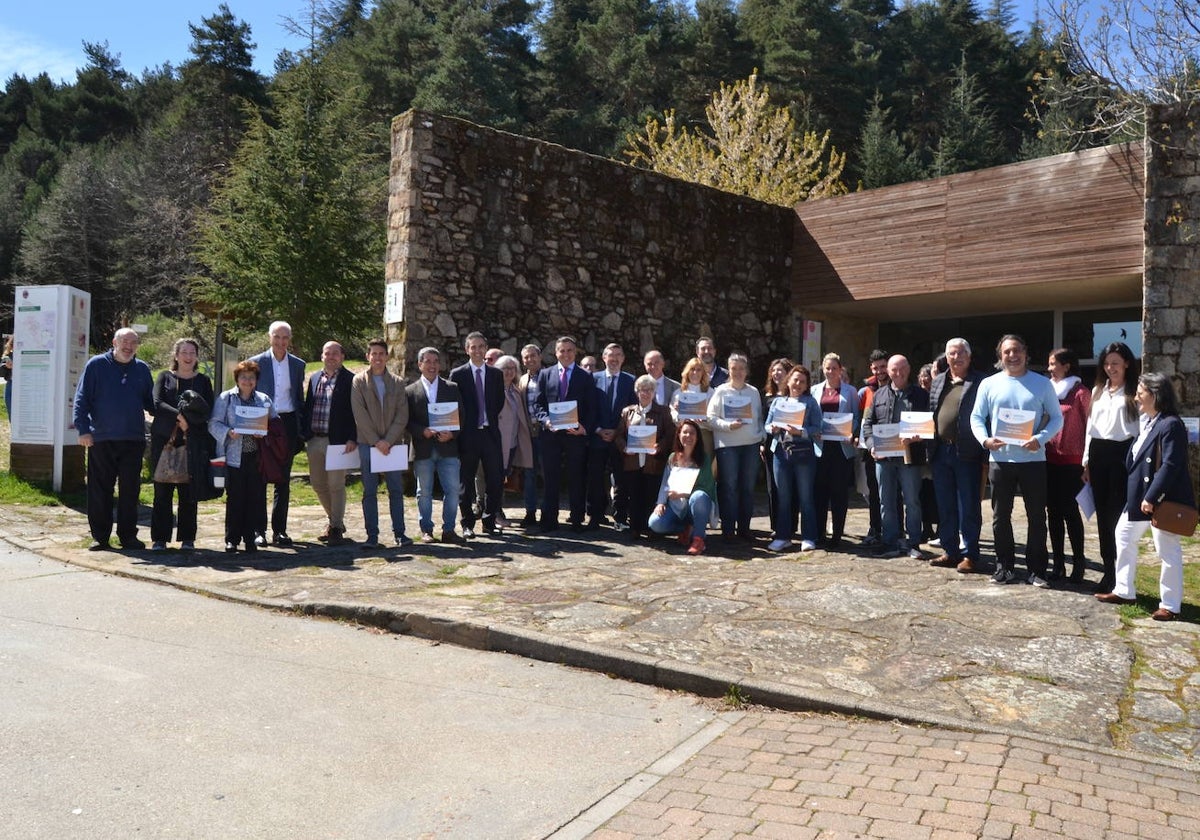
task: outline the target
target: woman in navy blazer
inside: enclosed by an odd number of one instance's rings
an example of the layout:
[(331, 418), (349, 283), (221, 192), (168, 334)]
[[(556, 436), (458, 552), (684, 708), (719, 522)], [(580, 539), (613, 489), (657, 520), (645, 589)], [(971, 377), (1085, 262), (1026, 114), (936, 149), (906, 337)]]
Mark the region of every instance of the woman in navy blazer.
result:
[[(1187, 432), (1178, 415), (1177, 401), (1170, 381), (1164, 374), (1146, 373), (1139, 377), (1135, 399), (1143, 418), (1141, 433), (1132, 446), (1126, 464), (1129, 470), (1126, 506), (1117, 523), (1115, 536), (1118, 552), (1116, 562), (1116, 582), (1112, 593), (1098, 593), (1094, 596), (1103, 603), (1133, 604), (1137, 598), (1134, 584), (1139, 540), (1149, 526), (1156, 506), (1166, 500), (1196, 506), (1188, 465)], [(1174, 621), (1181, 611), (1183, 588), (1182, 550), (1180, 535), (1153, 528), (1154, 543), (1161, 561), (1159, 609), (1152, 614), (1153, 620)]]

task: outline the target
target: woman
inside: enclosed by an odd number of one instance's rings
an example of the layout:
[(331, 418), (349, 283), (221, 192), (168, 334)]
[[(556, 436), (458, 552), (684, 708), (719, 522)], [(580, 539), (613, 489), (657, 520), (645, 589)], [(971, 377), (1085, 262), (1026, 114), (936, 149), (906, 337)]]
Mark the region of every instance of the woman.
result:
[[(811, 382), (806, 366), (796, 365), (787, 374), (785, 385), (787, 401), (776, 399), (771, 402), (765, 426), (768, 437), (767, 447), (772, 453), (771, 465), (775, 476), (776, 491), (775, 538), (767, 547), (772, 551), (783, 551), (792, 548), (797, 510), (800, 516), (801, 551), (815, 550), (817, 524), (815, 498), (815, 488), (817, 457), (815, 446), (820, 437), (822, 415), (820, 407), (809, 393)], [(797, 403), (805, 407), (801, 425), (783, 419), (783, 411)]]
[[(681, 386), (671, 399), (671, 415), (674, 422), (679, 423), (683, 419), (691, 419), (699, 427), (704, 451), (711, 455), (714, 450), (712, 433), (707, 420), (707, 401), (710, 396), (710, 385), (709, 374), (701, 359), (693, 357), (683, 368), (681, 376)], [(681, 416), (679, 412), (680, 392), (703, 395), (702, 408), (705, 413), (703, 417)]]
[(1117, 553), (1115, 538), (1116, 523), (1125, 507), (1127, 477), (1126, 458), (1133, 440), (1138, 433), (1138, 413), (1134, 398), (1137, 380), (1137, 362), (1129, 347), (1117, 341), (1106, 346), (1099, 357), (1100, 361), (1087, 424), (1082, 479), (1091, 486), (1096, 512), (1096, 520), (1104, 575), (1094, 588), (1099, 592), (1110, 592), (1114, 586), (1115, 564)]
[(5, 378), (4, 399), (6, 412), (11, 425), (12, 415), (11, 401), (12, 391), (12, 384), (14, 372), (14, 335), (9, 335), (5, 342), (2, 359), (0, 359), (0, 374)]
[(749, 363), (745, 355), (733, 354), (728, 359), (729, 380), (715, 389), (709, 401), (707, 412), (714, 434), (714, 443), (719, 474), (718, 491), (722, 536), (751, 540), (750, 524), (753, 513), (753, 497), (760, 462), (758, 448), (763, 438), (762, 401), (760, 392), (747, 382)]
[(258, 466), (262, 437), (238, 432), (237, 409), (243, 407), (266, 409), (268, 418), (277, 418), (277, 413), (271, 399), (265, 394), (255, 390), (260, 369), (257, 363), (247, 360), (239, 363), (234, 370), (235, 387), (222, 392), (217, 399), (209, 425), (209, 430), (217, 445), (217, 456), (224, 456), (226, 466), (225, 552), (236, 553), (238, 541), (244, 541), (246, 553), (256, 553), (255, 531), (259, 522), (266, 520), (266, 484), (260, 474)]
[[(655, 403), (656, 380), (650, 375), (641, 375), (635, 382), (636, 403), (622, 410), (615, 437), (617, 451), (624, 453), (622, 466), (629, 493), (629, 523), (631, 536), (642, 537), (648, 530), (648, 520), (654, 503), (655, 493), (665, 468), (670, 443), (674, 435), (674, 425), (667, 407)], [(630, 440), (629, 428), (637, 426), (656, 426), (653, 454), (629, 452)]]
[(1091, 405), (1091, 392), (1080, 382), (1078, 356), (1069, 348), (1060, 348), (1051, 352), (1047, 368), (1058, 399), (1063, 419), (1063, 429), (1046, 445), (1046, 461), (1048, 530), (1052, 549), (1053, 563), (1048, 577), (1052, 580), (1063, 578), (1065, 571), (1065, 536), (1069, 539), (1072, 552), (1071, 583), (1078, 583), (1083, 580), (1086, 564), (1084, 553), (1084, 527), (1076, 497), (1083, 487), (1083, 458), (1086, 436), (1086, 427)]
[[(777, 397), (786, 395), (785, 379), (796, 363), (785, 356), (773, 360), (769, 365), (767, 378), (763, 387), (763, 415), (767, 414), (772, 401)], [(778, 537), (779, 527), (776, 521), (776, 483), (772, 460), (771, 441), (770, 437), (765, 437), (760, 450), (760, 458), (765, 469), (767, 495), (770, 527), (773, 537)], [(796, 524), (794, 516), (788, 529), (791, 533), (795, 532)]]
[[(181, 338), (174, 344), (170, 368), (158, 375), (153, 389), (154, 419), (151, 428), (151, 464), (156, 466), (166, 444), (173, 439), (176, 444), (186, 441), (192, 481), (186, 484), (155, 482), (151, 524), (152, 551), (163, 551), (171, 540), (173, 519), (182, 551), (193, 551), (197, 528), (197, 508), (202, 486), (207, 480), (206, 468), (210, 449), (207, 421), (214, 402), (213, 386), (208, 377), (198, 371), (199, 344), (194, 338)], [(173, 517), (172, 508), (176, 487), (179, 494), (177, 518)], [(181, 394), (188, 397), (181, 401)]]
[[(687, 553), (692, 556), (703, 554), (706, 548), (705, 540), (706, 530), (711, 520), (716, 490), (712, 455), (704, 449), (700, 425), (693, 420), (684, 418), (676, 428), (672, 453), (667, 460), (659, 490), (657, 504), (649, 520), (649, 527), (658, 534), (677, 534), (681, 545), (687, 546)], [(673, 473), (677, 482), (683, 471), (697, 470), (690, 490), (671, 488)]]
[[(501, 435), (504, 475), (508, 478), (514, 475), (519, 476), (533, 465), (533, 448), (527, 404), (518, 387), (520, 372), (518, 360), (510, 355), (504, 355), (496, 361), (495, 366), (502, 371), (504, 385), (505, 403), (499, 415), (499, 423)], [(496, 526), (507, 529), (508, 523), (502, 511), (497, 511)]]
[(1161, 562), (1159, 608), (1150, 616), (1157, 621), (1175, 621), (1181, 612), (1183, 591), (1183, 569), (1181, 536), (1152, 526), (1151, 520), (1157, 506), (1166, 500), (1195, 507), (1195, 498), (1188, 466), (1187, 432), (1178, 415), (1177, 401), (1170, 380), (1161, 373), (1146, 373), (1139, 377), (1135, 398), (1143, 418), (1140, 434), (1132, 445), (1126, 463), (1129, 473), (1127, 484), (1127, 503), (1118, 521), (1115, 536), (1117, 551), (1114, 589), (1109, 593), (1096, 593), (1095, 598), (1106, 603), (1128, 604), (1136, 601), (1135, 577), (1139, 542), (1148, 527), (1152, 528), (1155, 547)]
[[(815, 518), (817, 543), (830, 550), (836, 550), (841, 543), (849, 504), (850, 488), (853, 480), (855, 451), (851, 441), (828, 441), (819, 445), (815, 486)], [(844, 369), (839, 354), (827, 353), (821, 362), (825, 380), (812, 388), (812, 395), (820, 407), (823, 417), (830, 414), (852, 414), (852, 435), (858, 435), (860, 422), (859, 401), (857, 390), (845, 380)], [(830, 515), (832, 519), (830, 535), (826, 541), (826, 520)]]

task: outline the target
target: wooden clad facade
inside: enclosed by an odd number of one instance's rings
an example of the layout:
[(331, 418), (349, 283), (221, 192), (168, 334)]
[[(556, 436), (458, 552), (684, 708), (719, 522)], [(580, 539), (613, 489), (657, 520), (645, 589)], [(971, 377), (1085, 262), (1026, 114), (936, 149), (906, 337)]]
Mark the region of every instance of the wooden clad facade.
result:
[(885, 321), (909, 317), (916, 312), (947, 315), (965, 311), (1018, 311), (1062, 307), (1101, 306), (1141, 299), (1144, 209), (1144, 165), (1142, 144), (1122, 144), (799, 204), (792, 271), (794, 299), (800, 309), (813, 308)]

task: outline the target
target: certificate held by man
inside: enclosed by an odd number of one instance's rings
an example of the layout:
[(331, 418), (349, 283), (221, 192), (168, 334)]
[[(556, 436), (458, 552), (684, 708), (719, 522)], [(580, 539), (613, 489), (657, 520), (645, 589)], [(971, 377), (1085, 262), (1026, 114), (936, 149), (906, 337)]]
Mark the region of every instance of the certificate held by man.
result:
[(429, 428), (436, 432), (451, 432), (460, 430), (459, 406), (457, 402), (445, 402), (443, 403), (428, 403), (428, 412)]
[(900, 436), (900, 424), (896, 423), (876, 424), (871, 427), (873, 455), (876, 459), (905, 456), (907, 449)]
[(734, 394), (725, 394), (722, 405), (723, 419), (727, 421), (749, 421), (753, 419), (753, 410), (751, 404), (751, 397)]
[(265, 436), (268, 430), (268, 420), (269, 410), (264, 407), (254, 406), (236, 405), (234, 430), (238, 435)]
[(708, 395), (696, 392), (678, 391), (677, 396), (677, 412), (680, 419), (705, 420), (707, 416)]
[(821, 435), (824, 441), (851, 441), (853, 434), (853, 413), (824, 413), (822, 417)]
[(1036, 413), (1031, 410), (1008, 408), (998, 408), (996, 424), (993, 436), (1005, 443), (1019, 446), (1023, 445), (1033, 438)]
[(548, 403), (549, 424), (552, 431), (560, 431), (579, 428), (578, 403), (575, 399), (566, 401)]
[(407, 469), (409, 464), (409, 456), (408, 445), (399, 444), (391, 447), (388, 454), (384, 455), (378, 448), (372, 447), (370, 453), (370, 468), (372, 473), (380, 473), (400, 471)]
[(632, 425), (627, 427), (626, 454), (642, 454), (653, 455), (656, 451), (656, 442), (658, 427), (653, 425)]

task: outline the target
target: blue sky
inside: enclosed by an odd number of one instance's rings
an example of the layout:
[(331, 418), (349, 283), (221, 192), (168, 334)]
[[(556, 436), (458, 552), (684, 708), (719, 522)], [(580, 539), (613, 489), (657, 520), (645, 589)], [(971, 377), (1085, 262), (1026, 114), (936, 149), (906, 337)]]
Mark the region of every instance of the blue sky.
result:
[[(45, 5), (25, 0), (0, 0), (0, 88), (15, 72), (31, 78), (45, 70), (56, 81), (74, 81), (76, 68), (83, 63), (82, 41), (107, 42), (111, 53), (120, 55), (123, 68), (135, 74), (168, 61), (177, 66), (190, 57), (186, 49), (192, 40), (187, 26), (215, 13), (220, 0), (44, 0)], [(233, 15), (250, 24), (256, 45), (255, 64), (262, 73), (271, 74), (275, 55), (282, 49), (303, 47), (303, 42), (284, 28), (284, 18), (303, 20), (309, 7), (307, 0), (227, 0)], [(1033, 16), (1039, 0), (1016, 0), (1014, 7), (1022, 29)], [(986, 8), (991, 0), (976, 0), (979, 8)], [(1040, 0), (1043, 7), (1055, 0)]]

